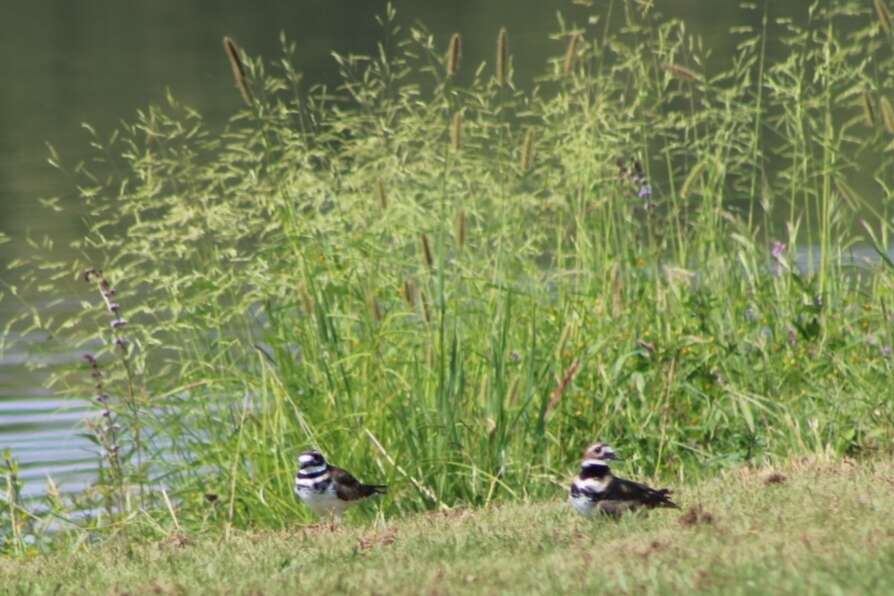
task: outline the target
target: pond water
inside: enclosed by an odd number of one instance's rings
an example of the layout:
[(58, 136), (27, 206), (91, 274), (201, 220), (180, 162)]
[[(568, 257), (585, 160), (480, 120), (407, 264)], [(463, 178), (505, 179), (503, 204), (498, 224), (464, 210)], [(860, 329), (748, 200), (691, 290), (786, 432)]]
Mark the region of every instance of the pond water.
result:
[[(384, 12), (384, 0), (303, 0), (257, 4), (232, 0), (205, 3), (174, 0), (93, 0), (89, 2), (47, 0), (23, 3), (4, 15), (4, 34), (0, 38), (0, 55), (4, 55), (4, 90), (0, 97), (0, 231), (13, 239), (0, 247), (0, 284), (16, 284), (16, 279), (6, 269), (6, 264), (29, 250), (24, 236), (49, 234), (60, 247), (79, 235), (82, 225), (72, 213), (53, 214), (38, 208), (37, 199), (70, 192), (69, 182), (46, 163), (46, 142), (53, 143), (65, 163), (74, 164), (87, 152), (87, 137), (80, 124), (89, 121), (105, 138), (120, 119), (130, 119), (137, 109), (162, 100), (167, 87), (182, 101), (200, 111), (213, 126), (221, 123), (240, 105), (220, 43), (223, 35), (231, 35), (248, 53), (274, 59), (280, 56), (278, 35), (281, 30), (298, 44), (297, 63), (309, 82), (336, 82), (336, 68), (329, 51), (372, 53), (382, 34), (373, 17)], [(46, 372), (29, 370), (26, 360), (53, 368), (79, 365), (80, 350), (39, 355), (14, 350), (0, 355), (0, 451), (8, 447), (21, 465), (27, 496), (41, 493), (49, 474), (67, 491), (78, 490), (88, 481), (95, 461), (90, 442), (79, 435), (90, 406), (85, 400), (58, 398), (44, 388)], [(509, 29), (517, 82), (524, 84), (544, 69), (546, 57), (562, 54), (562, 42), (548, 38), (557, 28), (556, 12), (561, 10), (569, 22), (585, 23), (586, 16), (609, 2), (597, 0), (590, 9), (568, 0), (410, 0), (395, 3), (401, 24), (423, 22), (443, 44), (454, 30), (464, 34), (464, 64), (493, 59), (495, 34), (502, 25)], [(736, 40), (727, 34), (729, 27), (755, 17), (738, 9), (737, 2), (706, 3), (702, 0), (668, 0), (658, 3), (666, 13), (687, 17), (691, 31), (702, 35), (717, 57), (729, 56)], [(0, 303), (0, 328), (21, 309), (21, 303), (8, 299)], [(71, 289), (60, 289), (72, 308), (84, 297), (72, 280)], [(792, 7), (803, 8), (803, 0), (774, 2), (774, 10)], [(21, 296), (22, 300), (34, 303), (49, 302), (46, 296)]]

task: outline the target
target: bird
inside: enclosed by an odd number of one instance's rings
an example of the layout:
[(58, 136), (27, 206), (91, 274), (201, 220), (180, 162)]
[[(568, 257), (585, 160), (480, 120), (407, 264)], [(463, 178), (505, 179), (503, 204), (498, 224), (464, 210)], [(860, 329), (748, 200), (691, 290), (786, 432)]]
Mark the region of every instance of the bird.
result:
[(384, 485), (373, 485), (361, 483), (346, 470), (330, 465), (319, 451), (314, 450), (301, 453), (298, 457), (298, 470), (295, 480), (295, 492), (298, 498), (318, 516), (338, 519), (348, 507), (376, 494), (384, 494), (388, 488)]
[(596, 514), (617, 518), (625, 513), (644, 509), (661, 508), (679, 508), (670, 498), (671, 493), (670, 489), (654, 489), (646, 485), (614, 476), (607, 462), (617, 459), (615, 451), (609, 446), (600, 441), (589, 446), (584, 453), (580, 472), (572, 482), (569, 494), (569, 503), (582, 516), (589, 518)]

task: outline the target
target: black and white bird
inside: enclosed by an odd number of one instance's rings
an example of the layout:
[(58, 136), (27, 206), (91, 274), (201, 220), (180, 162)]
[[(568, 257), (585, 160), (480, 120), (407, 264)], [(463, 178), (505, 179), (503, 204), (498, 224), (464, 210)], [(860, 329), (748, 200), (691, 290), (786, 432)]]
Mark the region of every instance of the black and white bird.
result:
[(617, 458), (614, 450), (604, 443), (598, 442), (588, 447), (584, 454), (579, 475), (573, 481), (570, 488), (569, 503), (579, 513), (588, 518), (596, 514), (618, 517), (626, 512), (660, 507), (677, 508), (676, 504), (670, 498), (671, 491), (667, 489), (653, 489), (643, 484), (613, 476), (608, 462)]
[(299, 467), (295, 481), (295, 494), (315, 513), (321, 517), (330, 516), (337, 519), (349, 506), (376, 494), (384, 494), (387, 490), (385, 485), (369, 485), (361, 483), (345, 470), (328, 464), (323, 455), (317, 451), (308, 451), (299, 455), (298, 460)]

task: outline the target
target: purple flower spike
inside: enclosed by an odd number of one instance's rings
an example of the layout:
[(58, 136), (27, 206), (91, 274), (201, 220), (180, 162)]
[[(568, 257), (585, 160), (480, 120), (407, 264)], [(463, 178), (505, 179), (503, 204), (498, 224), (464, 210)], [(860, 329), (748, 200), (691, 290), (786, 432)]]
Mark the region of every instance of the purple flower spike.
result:
[(127, 320), (123, 318), (118, 318), (114, 320), (110, 323), (110, 324), (113, 329), (118, 329), (123, 327), (127, 325)]
[(650, 184), (645, 184), (640, 187), (638, 197), (646, 199), (651, 198), (652, 194), (652, 188)]
[(112, 302), (108, 304), (108, 308), (110, 312), (112, 312), (116, 314), (118, 313), (120, 309), (120, 305), (117, 303)]
[(128, 340), (124, 338), (117, 338), (115, 341), (115, 345), (123, 350), (126, 350), (129, 344)]
[(781, 259), (785, 252), (787, 247), (785, 243), (778, 241), (774, 241), (772, 245), (771, 254), (772, 257), (777, 260)]

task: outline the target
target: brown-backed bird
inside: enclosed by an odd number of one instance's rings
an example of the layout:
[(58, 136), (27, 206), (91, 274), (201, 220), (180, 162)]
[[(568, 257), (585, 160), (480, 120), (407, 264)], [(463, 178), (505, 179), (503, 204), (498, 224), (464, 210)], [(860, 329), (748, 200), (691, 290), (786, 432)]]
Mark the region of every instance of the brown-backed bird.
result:
[(298, 456), (299, 467), (295, 481), (295, 494), (318, 516), (328, 516), (339, 517), (349, 506), (376, 494), (386, 493), (386, 485), (370, 485), (361, 483), (345, 470), (328, 464), (323, 455), (317, 451), (307, 451)]
[(608, 462), (617, 458), (613, 449), (604, 443), (598, 442), (588, 447), (584, 454), (579, 475), (572, 482), (568, 501), (576, 511), (587, 518), (597, 513), (619, 518), (624, 512), (661, 507), (678, 508), (670, 497), (671, 491), (667, 489), (653, 489), (643, 484), (616, 477), (612, 474)]

